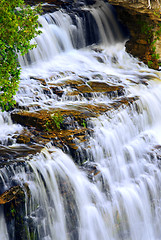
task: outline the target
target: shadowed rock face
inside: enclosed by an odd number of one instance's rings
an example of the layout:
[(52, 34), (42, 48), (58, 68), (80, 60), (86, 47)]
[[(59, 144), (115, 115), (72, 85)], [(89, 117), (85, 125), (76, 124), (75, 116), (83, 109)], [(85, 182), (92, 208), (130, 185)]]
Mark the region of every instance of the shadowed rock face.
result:
[[(161, 58), (155, 55), (160, 54), (160, 47), (159, 47), (161, 43), (160, 39), (157, 39), (157, 32), (159, 28), (161, 21), (159, 12), (160, 5), (159, 7), (156, 2), (152, 0), (152, 9), (148, 9), (147, 1), (139, 1), (135, 2), (121, 1), (108, 1), (115, 7), (118, 17), (122, 24), (128, 28), (130, 33), (130, 37), (126, 44), (126, 50), (135, 57), (137, 57), (151, 68), (158, 69), (159, 67), (158, 63), (160, 62)], [(152, 42), (158, 40), (154, 44)], [(154, 50), (152, 49), (157, 48)]]
[[(16, 239), (25, 240), (29, 239), (29, 233), (26, 226), (25, 213), (25, 194), (29, 194), (29, 190), (27, 183), (23, 188), (20, 186), (19, 185), (15, 186), (12, 187), (0, 195), (0, 205), (3, 205), (5, 215), (7, 226), (8, 231), (9, 235), (9, 239), (13, 239), (12, 240)], [(27, 196), (30, 197), (29, 195)]]

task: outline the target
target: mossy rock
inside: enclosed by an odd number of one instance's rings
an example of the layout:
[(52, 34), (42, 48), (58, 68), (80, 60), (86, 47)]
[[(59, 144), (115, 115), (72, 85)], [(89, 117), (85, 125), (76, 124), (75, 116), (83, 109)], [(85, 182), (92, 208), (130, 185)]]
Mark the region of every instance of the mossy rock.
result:
[(126, 50), (135, 57), (147, 64), (150, 68), (157, 69), (159, 68), (159, 60), (161, 53), (160, 48), (158, 47), (161, 41), (160, 39), (156, 41), (158, 35), (158, 29), (161, 22), (160, 14), (156, 14), (158, 10), (147, 9), (147, 2), (140, 3), (134, 2), (129, 3), (129, 1), (121, 1), (110, 0), (109, 2), (115, 7), (118, 17), (120, 21), (123, 25), (127, 27), (130, 33), (129, 39), (126, 43)]

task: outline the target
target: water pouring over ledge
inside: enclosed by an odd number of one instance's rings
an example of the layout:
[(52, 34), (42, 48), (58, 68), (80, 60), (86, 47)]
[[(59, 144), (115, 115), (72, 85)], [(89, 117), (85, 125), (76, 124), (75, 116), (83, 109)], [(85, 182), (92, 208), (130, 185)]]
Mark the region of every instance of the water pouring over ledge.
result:
[[(87, 119), (87, 128), (91, 129), (87, 141), (78, 143), (78, 156), (85, 160), (81, 167), (75, 164), (76, 159), (54, 147), (52, 142), (48, 143), (40, 153), (32, 154), (22, 158), (18, 158), (19, 162), (0, 168), (0, 175), (1, 193), (16, 185), (20, 185), (26, 194), (23, 212), (23, 222), (20, 228), (16, 228), (16, 221), (10, 221), (6, 216), (6, 206), (1, 206), (0, 224), (0, 236), (2, 240), (30, 239), (47, 240), (123, 240), (159, 240), (161, 236), (161, 231), (159, 226), (161, 218), (161, 195), (160, 150), (161, 138), (160, 129), (161, 112), (160, 108), (161, 96), (160, 74), (152, 70), (125, 52), (121, 35), (115, 27), (119, 28), (111, 17), (110, 8), (105, 12), (108, 6), (102, 9), (98, 8), (86, 7), (84, 15), (85, 19), (76, 13), (72, 19), (70, 14), (60, 11), (42, 16), (40, 20), (43, 24), (43, 35), (37, 39), (38, 47), (21, 61), (23, 66), (22, 78), (16, 100), (19, 106), (32, 112), (42, 109), (49, 110), (54, 107), (69, 108), (75, 107), (80, 108), (88, 104), (96, 106), (101, 103), (108, 106), (115, 106), (110, 111), (106, 111), (98, 117), (91, 117)], [(69, 79), (83, 81), (83, 86), (91, 86), (90, 82), (120, 85), (124, 90), (121, 96), (115, 92), (115, 94), (104, 94), (95, 90), (90, 95), (80, 92), (74, 97), (69, 94), (73, 89), (71, 85), (61, 86), (63, 93), (61, 97), (53, 93), (50, 88), (51, 83), (59, 85)], [(14, 135), (22, 131), (22, 126), (14, 124), (3, 117), (5, 128), (11, 127), (10, 133), (6, 133), (5, 141), (1, 141), (3, 146), (16, 146)], [(95, 38), (88, 45), (83, 23), (89, 15), (85, 12), (91, 13), (89, 18), (94, 20), (99, 34), (95, 45)], [(122, 96), (127, 98), (136, 96), (136, 100), (127, 106), (123, 104), (116, 108), (116, 103), (119, 104)], [(39, 80), (40, 76), (45, 80), (45, 86), (49, 91), (44, 92), (44, 86)], [(27, 184), (30, 194), (28, 194), (24, 184)], [(91, 37), (95, 36), (92, 29)], [(105, 24), (108, 17), (110, 21)], [(115, 32), (119, 33), (116, 38)]]
[(19, 60), (22, 66), (24, 65), (33, 64), (34, 62), (47, 61), (60, 54), (60, 53), (70, 51), (74, 49), (78, 49), (83, 48), (89, 45), (96, 44), (110, 45), (114, 44), (118, 42), (124, 42), (127, 37), (122, 31), (119, 27), (120, 26), (112, 8), (109, 4), (102, 1), (98, 2), (91, 6), (88, 6), (72, 10), (73, 11), (68, 12), (64, 10), (56, 11), (52, 13), (48, 13), (44, 15), (39, 17), (39, 24), (43, 27), (41, 28), (42, 34), (33, 40), (38, 45), (35, 49), (31, 51), (24, 57), (19, 56)]

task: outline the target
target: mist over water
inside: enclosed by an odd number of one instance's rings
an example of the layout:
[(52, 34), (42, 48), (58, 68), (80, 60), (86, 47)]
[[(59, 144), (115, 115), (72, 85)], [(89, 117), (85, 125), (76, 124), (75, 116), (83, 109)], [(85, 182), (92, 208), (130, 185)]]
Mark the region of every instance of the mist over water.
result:
[[(3, 192), (12, 186), (13, 181), (22, 185), (27, 183), (31, 193), (31, 198), (26, 197), (25, 210), (26, 214), (25, 223), (29, 232), (29, 223), (33, 223), (35, 240), (161, 240), (161, 174), (160, 169), (161, 129), (160, 125), (161, 119), (161, 94), (160, 73), (150, 69), (145, 65), (126, 53), (124, 45), (126, 39), (122, 33), (110, 7), (104, 3), (93, 6), (82, 7), (82, 15), (77, 12), (68, 13), (63, 10), (41, 16), (38, 21), (42, 24), (42, 34), (35, 39), (38, 47), (24, 57), (19, 56), (19, 60), (22, 66), (20, 88), (15, 98), (19, 107), (33, 112), (42, 109), (51, 109), (55, 107), (64, 108), (68, 107), (83, 108), (87, 104), (95, 105), (102, 104), (108, 107), (113, 106), (110, 110), (97, 117), (92, 117), (87, 120), (87, 128), (91, 129), (88, 140), (78, 144), (78, 154), (83, 160), (83, 166), (75, 165), (76, 159), (53, 146), (52, 141), (39, 153), (25, 157), (21, 160), (26, 163), (19, 166), (15, 164), (0, 168), (0, 182)], [(82, 80), (84, 84), (88, 85), (88, 81), (102, 82), (123, 87), (124, 98), (133, 100), (127, 106), (123, 104), (117, 107), (122, 98), (117, 94), (111, 95), (105, 95), (101, 93), (91, 93), (90, 98), (84, 95), (74, 96), (69, 95), (71, 89), (69, 85), (60, 98), (50, 90), (50, 85), (64, 83), (67, 79), (74, 80)], [(0, 141), (2, 147), (10, 147), (18, 145), (13, 138), (23, 130), (22, 126), (12, 123), (9, 113), (1, 113), (0, 118)], [(4, 207), (0, 206), (0, 240), (11, 240), (11, 235), (8, 231), (3, 212)], [(39, 78), (45, 79), (45, 88), (49, 88), (48, 95), (44, 91), (44, 86)], [(90, 167), (95, 170), (89, 174), (86, 170)], [(93, 23), (98, 31), (94, 32)]]

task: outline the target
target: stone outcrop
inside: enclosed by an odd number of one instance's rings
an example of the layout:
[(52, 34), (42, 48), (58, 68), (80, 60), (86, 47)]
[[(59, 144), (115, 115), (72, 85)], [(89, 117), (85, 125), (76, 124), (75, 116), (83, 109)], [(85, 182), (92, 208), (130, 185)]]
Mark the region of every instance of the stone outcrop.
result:
[(110, 0), (109, 2), (115, 7), (118, 17), (122, 24), (126, 26), (129, 30), (130, 34), (130, 38), (126, 43), (126, 50), (135, 57), (137, 57), (151, 68), (158, 69), (161, 61), (161, 49), (160, 51), (161, 42), (160, 38), (161, 34), (161, 19), (159, 10), (158, 5), (152, 5), (153, 9), (147, 9), (147, 2), (143, 1), (144, 2), (137, 2), (121, 1)]

